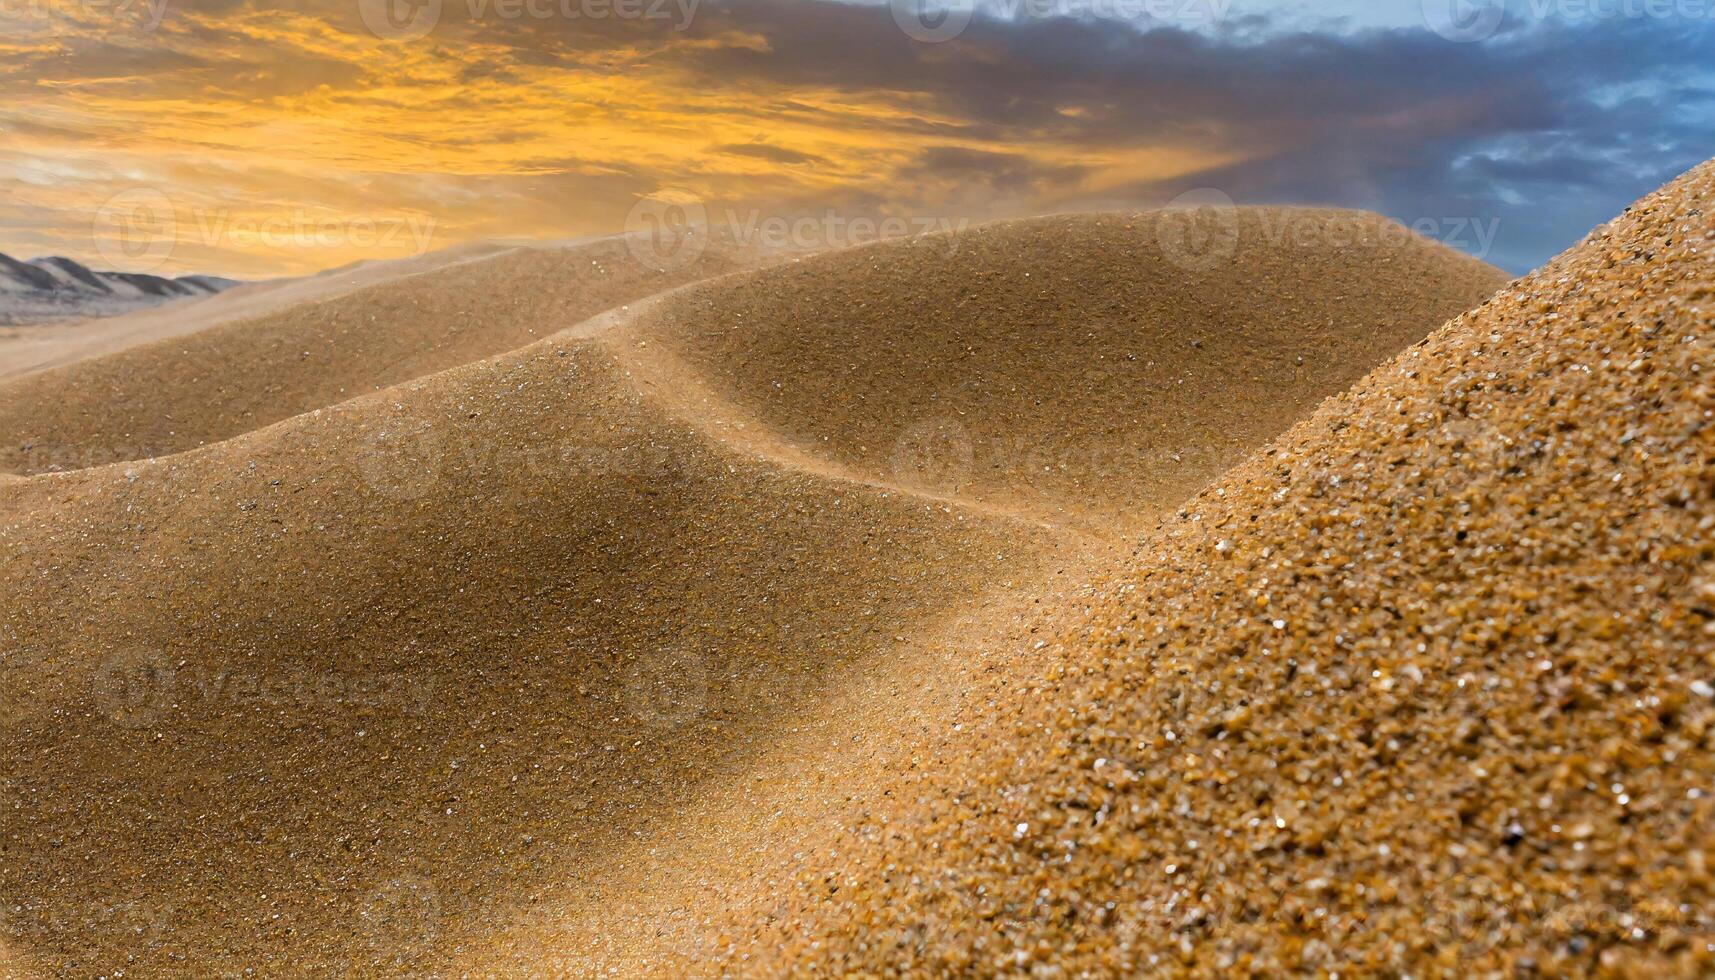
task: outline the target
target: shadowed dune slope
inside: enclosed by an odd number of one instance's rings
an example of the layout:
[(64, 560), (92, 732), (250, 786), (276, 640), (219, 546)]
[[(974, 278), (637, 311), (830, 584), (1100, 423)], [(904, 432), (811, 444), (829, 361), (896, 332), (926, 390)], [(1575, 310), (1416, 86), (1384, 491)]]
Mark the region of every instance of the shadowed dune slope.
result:
[(170, 454), (214, 442), (382, 388), (524, 346), (601, 312), (698, 278), (729, 272), (760, 261), (753, 250), (718, 244), (684, 267), (665, 274), (638, 263), (622, 238), (608, 238), (561, 247), (516, 249), (451, 265), (324, 300), (0, 382), (0, 469), (24, 474), (73, 469)]
[[(0, 490), (0, 729), (0, 946), (58, 973), (142, 975), (427, 975), (439, 970), (508, 972), (520, 947), (493, 942), (502, 928), (536, 938), (569, 924), (586, 950), (599, 917), (565, 919), (593, 897), (616, 909), (644, 909), (613, 944), (636, 950), (658, 930), (646, 874), (667, 863), (692, 883), (718, 868), (695, 862), (719, 841), (730, 854), (764, 854), (782, 841), (758, 815), (780, 820), (803, 776), (831, 787), (808, 799), (881, 804), (888, 791), (858, 752), (898, 726), (940, 730), (972, 673), (1011, 670), (970, 645), (987, 631), (1006, 632), (1031, 597), (1054, 596), (1100, 545), (1028, 494), (998, 486), (985, 500), (895, 485), (888, 471), (767, 417), (728, 376), (701, 374), (695, 347), (674, 349), (656, 323), (604, 316), (520, 349), (348, 400), (286, 357), (252, 366), (285, 365), (278, 393), (250, 402), (219, 387), (197, 416), (200, 371), (179, 377), (162, 349), (136, 350), (138, 378), (105, 377), (143, 400), (147, 370), (166, 371), (159, 396), (185, 408), (212, 441), (227, 427), (254, 429), (179, 455), (11, 481)], [(458, 268), (282, 315), (284, 333), (335, 318), (342, 349), (369, 355), (434, 341), (425, 357), (454, 357), (570, 327), (589, 290), (510, 313), (517, 289), (560, 296), (541, 277), (565, 275), (564, 257), (520, 253)], [(1180, 375), (1275, 432), (1331, 390), (1332, 371), (1273, 387), (1251, 385), (1242, 359), (1194, 360)], [(1195, 464), (1136, 480), (1160, 492), (1092, 508), (1089, 513), (1160, 514), (1213, 475), (1208, 431), (1185, 414), (1155, 420)], [(1327, 352), (1354, 376), (1374, 365), (1373, 319), (1358, 318)], [(904, 291), (939, 268), (933, 252), (878, 248), (893, 276), (871, 284)], [(846, 400), (851, 426), (885, 432), (910, 410), (874, 398)], [(785, 386), (828, 371), (814, 356), (795, 369), (763, 331), (754, 356), (775, 363)], [(255, 346), (238, 324), (196, 337), (211, 363)], [(443, 312), (487, 309), (498, 326), (467, 347)], [(847, 704), (860, 728), (781, 754)], [(681, 861), (636, 860), (635, 846), (672, 832)], [(1084, 366), (1064, 355), (1035, 380), (1063, 386)], [(121, 430), (69, 411), (95, 445)], [(837, 292), (849, 267), (802, 261)], [(564, 949), (541, 946), (527, 969), (551, 974)], [(266, 426), (264, 416), (296, 398), (312, 410)], [(380, 384), (373, 357), (344, 386)], [(768, 271), (723, 280), (772, 290)], [(960, 680), (931, 690), (920, 681), (944, 669)], [(764, 302), (741, 289), (726, 295), (749, 311)], [(1064, 311), (1045, 308), (1019, 316), (1050, 323)], [(1433, 329), (1425, 310), (1402, 338)], [(1088, 378), (1080, 390), (1117, 402)]]
[(1060, 216), (988, 225), (968, 231), (842, 251), (680, 292), (640, 323), (637, 338), (794, 442), (863, 472), (961, 497), (1068, 517), (1112, 521), (1190, 479), (1209, 480), (1314, 405), (1447, 319), (1482, 302), (1507, 280), (1499, 271), (1374, 215), (1336, 210), (1246, 208), (1214, 215), (1167, 212)]
[(762, 929), (741, 969), (748, 975), (995, 974), (1092, 975), (1272, 973), (1708, 975), (1715, 966), (1712, 908), (1715, 628), (1715, 162), (1648, 198), (1570, 252), (1375, 373), (1193, 500), (1143, 542), (1085, 611), (1069, 610), (1040, 670), (1008, 676), (959, 757), (928, 777), (896, 780), (892, 806), (850, 821), (847, 834), (815, 845), (795, 896), (780, 908), (770, 899), (711, 931)]
[(527, 906), (533, 890), (566, 877), (659, 809), (687, 805), (706, 776), (735, 767), (843, 662), (883, 655), (944, 617), (942, 590), (980, 593), (976, 569), (1028, 568), (1058, 547), (1046, 530), (792, 470), (716, 444), (648, 405), (599, 348), (542, 346), (308, 416), (193, 454), (11, 485), (0, 511), (0, 641), (7, 652), (0, 755), (0, 878), (5, 934), (43, 962), (75, 972), (221, 974), (246, 968), (409, 971)]

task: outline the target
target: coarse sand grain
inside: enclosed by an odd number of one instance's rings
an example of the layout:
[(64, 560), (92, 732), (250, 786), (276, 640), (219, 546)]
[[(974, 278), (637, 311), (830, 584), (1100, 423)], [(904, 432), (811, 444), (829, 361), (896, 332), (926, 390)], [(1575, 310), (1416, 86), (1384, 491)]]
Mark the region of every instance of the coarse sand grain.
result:
[(1715, 844), (1715, 386), (1715, 164), (1710, 162), (1642, 201), (1564, 255), (1398, 357), (1183, 505), (1098, 584), (1088, 605), (1056, 612), (1043, 655), (1000, 678), (988, 703), (936, 766), (893, 779), (889, 795), (814, 846), (789, 894), (717, 911), (706, 928), (726, 941), (667, 971), (809, 976), (946, 975), (1088, 976), (1312, 974), (1326, 976), (1708, 975), (1715, 967), (1711, 864)]

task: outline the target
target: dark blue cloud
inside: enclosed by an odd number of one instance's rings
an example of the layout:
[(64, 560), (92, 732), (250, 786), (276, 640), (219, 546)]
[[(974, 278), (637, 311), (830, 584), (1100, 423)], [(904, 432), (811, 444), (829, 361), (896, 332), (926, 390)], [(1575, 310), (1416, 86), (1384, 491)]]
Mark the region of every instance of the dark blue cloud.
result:
[[(1050, 173), (1039, 177), (1043, 198), (1056, 207), (1148, 205), (1201, 185), (1220, 188), (1241, 202), (1334, 204), (1372, 209), (1412, 222), (1499, 222), (1489, 259), (1515, 273), (1536, 266), (1638, 197), (1715, 153), (1715, 19), (1634, 17), (1538, 18), (1510, 15), (1484, 40), (1461, 43), (1426, 27), (1306, 29), (1253, 13), (1219, 31), (1130, 26), (1086, 18), (995, 18), (979, 15), (956, 40), (926, 45), (903, 36), (884, 7), (779, 0), (731, 0), (699, 25), (709, 32), (736, 26), (768, 38), (767, 48), (709, 46), (696, 55), (708, 75), (858, 91), (893, 90), (929, 99), (957, 125), (909, 135), (1112, 147), (1170, 145), (1246, 151), (1245, 163), (1168, 182), (1141, 173), (1136, 183), (1093, 197), (1066, 197)], [(940, 149), (901, 179), (956, 170), (961, 159)], [(967, 157), (972, 179), (992, 178), (993, 159)], [(1015, 166), (1007, 179), (1015, 185), (1031, 175)]]

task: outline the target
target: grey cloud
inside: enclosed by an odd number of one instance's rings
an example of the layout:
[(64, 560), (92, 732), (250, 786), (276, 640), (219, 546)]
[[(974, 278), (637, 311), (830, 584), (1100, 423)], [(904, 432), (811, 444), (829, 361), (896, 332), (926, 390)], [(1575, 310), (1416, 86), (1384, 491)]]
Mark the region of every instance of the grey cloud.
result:
[(907, 139), (977, 139), (1025, 146), (1046, 140), (1096, 148), (1167, 146), (1239, 150), (1246, 162), (1169, 182), (1145, 178), (1096, 198), (1060, 193), (1052, 175), (996, 168), (995, 155), (926, 145), (915, 172), (1035, 186), (1051, 206), (1150, 204), (1195, 186), (1218, 186), (1241, 201), (1336, 204), (1369, 208), (1403, 218), (1499, 220), (1501, 231), (1489, 259), (1517, 272), (1537, 264), (1640, 195), (1715, 153), (1715, 23), (1640, 19), (1583, 23), (1515, 23), (1487, 43), (1455, 44), (1419, 28), (1347, 32), (1263, 31), (1253, 17), (1246, 30), (1211, 36), (1172, 28), (1141, 32), (1075, 20), (1005, 22), (978, 18), (958, 41), (936, 45), (915, 44), (897, 31), (885, 9), (792, 0), (733, 0), (723, 5), (733, 20), (768, 39), (767, 48), (711, 46), (691, 53), (701, 76), (844, 89), (857, 93), (898, 92), (929, 100), (954, 127), (908, 119), (892, 124)]

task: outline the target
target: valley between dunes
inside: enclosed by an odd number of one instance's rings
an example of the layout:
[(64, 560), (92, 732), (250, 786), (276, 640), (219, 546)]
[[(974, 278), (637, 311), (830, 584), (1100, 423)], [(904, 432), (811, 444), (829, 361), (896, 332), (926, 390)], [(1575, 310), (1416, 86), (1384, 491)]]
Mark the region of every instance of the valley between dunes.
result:
[[(1266, 635), (1213, 636), (1201, 651), (1124, 673), (1110, 638), (1148, 629), (1260, 630), (1292, 600), (1249, 614), (1239, 595), (1283, 574), (1269, 565), (1214, 588), (1194, 573), (1136, 602), (1134, 580), (1232, 559), (1258, 563), (1288, 527), (1325, 527), (1352, 506), (1254, 488), (1289, 445), (1306, 455), (1409, 395), (1406, 367), (1518, 329), (1551, 346), (1558, 303), (1553, 267), (1461, 320), (1507, 284), (1500, 272), (1367, 214), (1317, 209), (1245, 209), (1225, 214), (1131, 213), (1041, 217), (812, 255), (768, 255), (725, 241), (666, 273), (639, 262), (624, 239), (490, 249), (103, 352), (93, 348), (0, 380), (0, 973), (22, 976), (559, 976), (1008, 973), (1063, 961), (1068, 976), (1134, 972), (1183, 934), (1168, 927), (1120, 946), (1102, 913), (1031, 905), (1074, 872), (1079, 895), (1134, 894), (1131, 876), (1034, 835), (1089, 803), (1082, 737), (1136, 742), (1127, 720), (1188, 695), (1138, 693), (1251, 657)], [(1673, 190), (1621, 240), (1595, 239), (1570, 256), (1654, 249), (1615, 275), (1615, 289), (1707, 300), (1710, 277), (1682, 252), (1708, 230), (1708, 167)], [(1158, 857), (1174, 825), (1135, 821), (1136, 852), (1106, 842), (1086, 853)], [(1218, 937), (1265, 969), (1286, 940), (1233, 927)], [(1182, 505), (1223, 529), (1219, 553), (1187, 550)], [(1241, 955), (1193, 935), (1190, 973), (1229, 968)], [(1334, 572), (1292, 585), (1314, 608)], [(1659, 222), (1693, 226), (1662, 246)], [(1151, 773), (1185, 766), (1166, 752)]]

